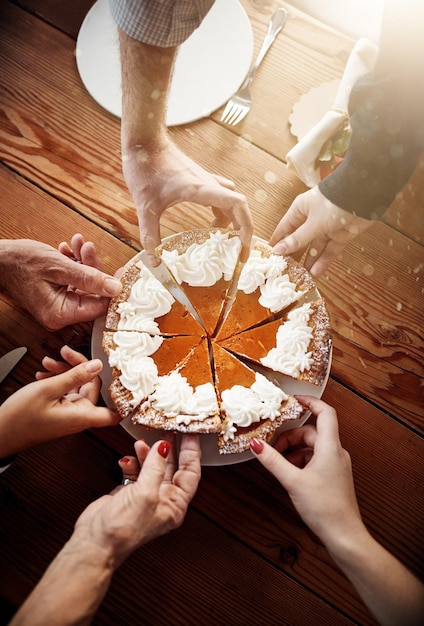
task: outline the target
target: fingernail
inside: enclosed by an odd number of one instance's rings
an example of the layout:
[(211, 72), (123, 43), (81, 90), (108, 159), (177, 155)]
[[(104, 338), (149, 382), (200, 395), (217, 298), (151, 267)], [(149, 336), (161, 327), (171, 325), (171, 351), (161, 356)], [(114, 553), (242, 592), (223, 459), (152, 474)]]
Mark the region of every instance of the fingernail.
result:
[(123, 457), (118, 461), (125, 464), (129, 463), (130, 459), (127, 457)]
[(284, 255), (286, 252), (287, 248), (286, 244), (282, 243), (277, 243), (273, 248), (273, 252), (278, 255)]
[(250, 446), (252, 450), (255, 454), (259, 454), (263, 451), (264, 447), (264, 442), (258, 439), (254, 438), (250, 440)]
[(141, 442), (145, 443), (145, 440), (142, 438), (138, 438), (137, 440)]
[(171, 444), (167, 441), (161, 441), (158, 447), (158, 452), (162, 457), (166, 459), (169, 453), (171, 446)]
[(86, 370), (91, 373), (97, 372), (101, 370), (102, 368), (102, 363), (100, 359), (94, 359), (92, 360), (87, 362), (85, 365)]
[(121, 281), (115, 278), (110, 277), (105, 279), (104, 284), (105, 291), (110, 295), (113, 296), (118, 295), (122, 290), (122, 285)]

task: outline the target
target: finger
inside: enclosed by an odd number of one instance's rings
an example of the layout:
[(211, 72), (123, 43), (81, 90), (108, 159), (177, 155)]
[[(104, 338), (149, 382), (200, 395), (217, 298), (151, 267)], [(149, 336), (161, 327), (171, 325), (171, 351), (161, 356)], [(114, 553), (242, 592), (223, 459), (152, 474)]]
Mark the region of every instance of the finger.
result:
[(68, 370), (70, 366), (62, 361), (58, 361), (48, 356), (44, 356), (41, 363), (49, 375), (52, 374), (60, 374)]
[(102, 363), (100, 359), (94, 359), (94, 360), (83, 363), (72, 368), (67, 371), (42, 381), (53, 397), (59, 398), (65, 395), (75, 389), (79, 389), (80, 387), (94, 379), (102, 371)]
[(332, 447), (339, 447), (340, 445), (338, 421), (335, 409), (320, 399), (310, 396), (296, 396), (296, 398), (302, 405), (310, 410), (312, 414), (316, 416), (316, 422), (317, 438), (315, 448), (327, 446)]
[(253, 446), (255, 441), (260, 441), (258, 440), (253, 440), (251, 447), (252, 452), (261, 464), (279, 481), (282, 486), (288, 490), (292, 482), (299, 474), (302, 471), (287, 460), (275, 449), (270, 445), (265, 442), (261, 441), (259, 447), (261, 450), (256, 452)]
[(81, 248), (81, 262), (85, 265), (93, 267), (101, 271), (103, 270), (103, 262), (94, 245), (92, 242), (85, 242)]
[(159, 216), (153, 213), (139, 212), (138, 214), (139, 222), (140, 242), (147, 254), (148, 260), (151, 266), (154, 267), (158, 265), (160, 261), (156, 253), (156, 248), (160, 243), (160, 231)]
[(58, 247), (58, 251), (65, 256), (73, 260), (74, 256), (72, 249), (67, 242), (61, 242)]
[(69, 365), (74, 366), (87, 362), (88, 360), (83, 354), (73, 349), (69, 346), (65, 344), (61, 349), (60, 353), (62, 357)]
[(234, 181), (220, 175), (214, 175), (215, 180), (221, 185), (226, 188), (231, 190), (235, 190), (235, 185)]
[(71, 240), (71, 244), (70, 244), (73, 251), (74, 257), (76, 261), (80, 262), (82, 261), (81, 256), (81, 251), (82, 247), (84, 244), (84, 236), (79, 233), (77, 233), (72, 236)]
[(240, 238), (243, 245), (250, 246), (253, 230), (253, 223), (246, 198), (245, 196), (239, 193), (220, 186), (205, 185), (200, 188), (198, 193), (193, 200), (200, 204), (206, 206), (210, 205), (227, 214), (233, 223), (234, 228), (240, 231)]
[(197, 490), (201, 475), (201, 452), (200, 439), (198, 435), (183, 435), (181, 442), (178, 461), (178, 468), (173, 480), (174, 484), (180, 488), (186, 495), (190, 501)]
[(167, 462), (167, 455), (165, 455), (159, 451), (163, 450), (164, 444), (170, 446), (169, 442), (165, 442), (164, 440), (158, 440), (150, 449), (143, 463), (137, 482), (141, 483), (150, 489), (152, 489), (154, 493), (157, 493), (164, 479)]
[(294, 450), (286, 454), (285, 453), (285, 458), (291, 463), (297, 467), (302, 469), (308, 464), (311, 459), (313, 455), (313, 450), (309, 448), (302, 448), (304, 449)]
[(278, 252), (281, 242), (292, 233), (298, 229), (305, 221), (306, 217), (298, 207), (297, 198), (295, 200), (281, 219), (274, 231), (269, 241), (270, 245), (275, 248), (276, 253), (281, 254), (286, 254), (282, 251)]
[(102, 428), (110, 426), (114, 426), (118, 424), (122, 421), (122, 417), (115, 411), (109, 408), (105, 407), (101, 407), (93, 406), (90, 410), (86, 412), (85, 417), (86, 422), (85, 423), (84, 429), (91, 428)]
[(227, 228), (231, 221), (231, 218), (219, 209), (215, 207), (212, 207), (212, 211), (215, 217), (215, 218), (212, 223), (212, 227), (221, 228)]
[(306, 259), (305, 266), (310, 272), (312, 276), (317, 277), (321, 276), (325, 272), (336, 257), (343, 251), (345, 244), (341, 244), (333, 241), (329, 241), (320, 254), (317, 254), (316, 257), (312, 256)]
[(125, 456), (118, 461), (118, 464), (122, 472), (123, 480), (126, 479), (136, 481), (138, 477), (140, 470), (140, 465), (138, 459), (134, 456)]
[(107, 297), (117, 296), (122, 290), (122, 285), (119, 280), (92, 267), (71, 261), (63, 256), (63, 261), (57, 269), (56, 274), (56, 280), (57, 284), (66, 285), (70, 285), (87, 293)]
[(140, 467), (142, 466), (145, 460), (150, 449), (150, 447), (143, 439), (139, 439), (134, 443), (134, 447), (136, 454), (137, 459)]
[(306, 249), (311, 241), (316, 237), (317, 233), (315, 227), (310, 222), (306, 221), (296, 229), (273, 246), (273, 250), (276, 254), (289, 255)]
[(291, 448), (302, 447), (308, 447), (313, 448), (316, 440), (316, 427), (309, 424), (302, 427), (288, 430), (280, 434), (275, 443), (274, 448), (281, 453)]

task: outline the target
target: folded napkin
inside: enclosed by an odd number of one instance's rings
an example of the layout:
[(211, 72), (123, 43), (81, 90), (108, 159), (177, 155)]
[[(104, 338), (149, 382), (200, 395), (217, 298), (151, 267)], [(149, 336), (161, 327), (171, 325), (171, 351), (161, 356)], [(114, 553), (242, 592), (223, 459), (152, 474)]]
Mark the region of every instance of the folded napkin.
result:
[(298, 176), (307, 186), (312, 187), (320, 182), (320, 173), (317, 159), (324, 145), (344, 127), (349, 118), (347, 110), (350, 93), (353, 86), (358, 79), (373, 70), (378, 53), (378, 47), (371, 41), (365, 38), (361, 38), (356, 43), (350, 55), (332, 107), (310, 131), (305, 134), (299, 141), (287, 154), (287, 167), (295, 169)]

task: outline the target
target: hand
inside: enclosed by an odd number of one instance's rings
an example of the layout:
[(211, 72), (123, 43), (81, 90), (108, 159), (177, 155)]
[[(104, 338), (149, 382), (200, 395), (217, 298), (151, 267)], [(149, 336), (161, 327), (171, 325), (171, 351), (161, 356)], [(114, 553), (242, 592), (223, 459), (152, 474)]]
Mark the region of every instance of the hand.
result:
[[(101, 383), (98, 375), (103, 367), (99, 359), (89, 361), (82, 355), (65, 346), (62, 350), (62, 355), (70, 364), (75, 363), (74, 368), (47, 358), (42, 361), (49, 367), (50, 374), (37, 374), (38, 380), (25, 386), (7, 399), (0, 407), (0, 458), (5, 458), (30, 447), (59, 437), (80, 432), (84, 429), (115, 425), (120, 421), (118, 414), (108, 408), (95, 406), (99, 393)], [(57, 372), (55, 376), (50, 375)]]
[[(99, 547), (102, 553), (110, 554), (113, 564), (113, 570), (117, 568), (124, 559), (139, 546), (180, 526), (183, 521), (189, 504), (197, 489), (201, 473), (200, 459), (201, 455), (199, 439), (197, 435), (183, 435), (177, 460), (174, 453), (175, 447), (169, 441), (159, 440), (151, 448), (142, 440), (137, 441), (134, 446), (138, 461), (131, 457), (128, 462), (131, 467), (128, 476), (137, 481), (132, 484), (117, 487), (111, 494), (104, 496), (88, 506), (77, 521), (72, 541)], [(137, 465), (141, 466), (139, 473)]]
[[(67, 325), (92, 320), (105, 314), (110, 297), (117, 295), (123, 289), (120, 281), (96, 269), (99, 260), (92, 244), (79, 241), (75, 246), (76, 258), (81, 257), (81, 263), (77, 263), (69, 258), (70, 252), (63, 254), (47, 244), (31, 240), (0, 240), (0, 272), (4, 278), (0, 280), (0, 290), (33, 315), (37, 321), (49, 330), (57, 330)], [(66, 244), (60, 244), (63, 251)]]
[(176, 147), (167, 136), (163, 135), (159, 143), (144, 150), (138, 146), (126, 151), (123, 161), (123, 172), (128, 187), (137, 208), (141, 243), (148, 253), (152, 265), (158, 264), (154, 248), (160, 243), (160, 217), (166, 209), (181, 202), (187, 201), (211, 207), (215, 218), (212, 225), (225, 228), (232, 222), (234, 229), (240, 230), (240, 237), (243, 245), (249, 248), (253, 229), (252, 220), (245, 196), (234, 191), (234, 183), (226, 178), (209, 173), (193, 161)]
[[(317, 417), (316, 427), (310, 424), (282, 433), (275, 444), (275, 448), (259, 440), (253, 440), (251, 447), (256, 457), (277, 479), (287, 491), (297, 511), (304, 521), (320, 538), (328, 548), (341, 537), (347, 537), (349, 533), (366, 532), (362, 522), (356, 498), (352, 474), (350, 455), (342, 447), (339, 439), (337, 417), (335, 410), (319, 399), (307, 396), (302, 396), (296, 398)], [(289, 451), (286, 458), (279, 453)]]
[(308, 191), (297, 196), (276, 228), (270, 239), (270, 245), (274, 247), (274, 252), (283, 255), (292, 255), (297, 252), (304, 251), (309, 247), (304, 265), (315, 278), (324, 273), (331, 263), (350, 241), (371, 226), (372, 221), (363, 218), (357, 217), (333, 204), (322, 194), (317, 186)]
[(72, 260), (94, 268), (102, 272), (103, 270), (103, 263), (93, 243), (88, 241), (87, 243), (82, 235), (78, 233), (72, 236), (70, 245), (66, 242), (61, 242), (58, 247), (58, 251)]

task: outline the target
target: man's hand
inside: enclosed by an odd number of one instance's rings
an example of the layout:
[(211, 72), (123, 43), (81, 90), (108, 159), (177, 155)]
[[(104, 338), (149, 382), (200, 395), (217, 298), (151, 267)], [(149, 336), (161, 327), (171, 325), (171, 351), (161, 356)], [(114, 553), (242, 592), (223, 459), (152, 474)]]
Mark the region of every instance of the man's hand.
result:
[[(122, 285), (118, 279), (108, 275), (96, 268), (99, 260), (93, 244), (80, 242), (75, 245), (76, 255), (71, 256), (70, 248), (63, 254), (49, 245), (31, 240), (0, 240), (0, 290), (23, 308), (30, 312), (40, 324), (50, 330), (57, 330), (68, 325), (91, 320), (106, 314), (109, 298), (121, 293)], [(66, 244), (61, 244), (61, 249), (65, 250)]]
[(253, 229), (252, 220), (245, 196), (234, 191), (234, 183), (226, 178), (207, 172), (182, 152), (167, 137), (162, 139), (161, 146), (147, 150), (141, 147), (137, 147), (123, 155), (123, 170), (126, 182), (137, 208), (141, 243), (148, 253), (151, 264), (157, 264), (154, 248), (160, 243), (160, 219), (163, 212), (168, 208), (184, 201), (196, 203), (211, 208), (215, 217), (213, 225), (226, 228), (232, 221), (233, 228), (240, 231), (240, 237), (243, 244), (249, 247)]
[(321, 192), (317, 186), (310, 190), (297, 196), (276, 228), (270, 239), (270, 245), (274, 247), (274, 252), (283, 255), (291, 255), (295, 253), (304, 252), (309, 246), (304, 265), (315, 278), (324, 273), (334, 259), (341, 253), (345, 246), (357, 236), (371, 226), (372, 221), (355, 216), (331, 203)]

